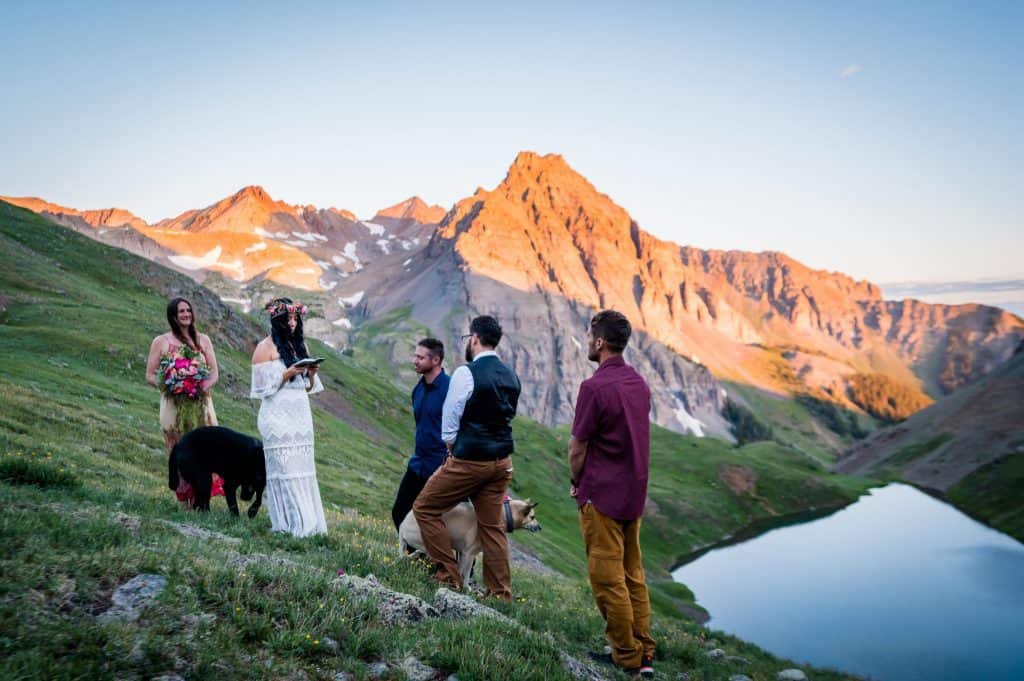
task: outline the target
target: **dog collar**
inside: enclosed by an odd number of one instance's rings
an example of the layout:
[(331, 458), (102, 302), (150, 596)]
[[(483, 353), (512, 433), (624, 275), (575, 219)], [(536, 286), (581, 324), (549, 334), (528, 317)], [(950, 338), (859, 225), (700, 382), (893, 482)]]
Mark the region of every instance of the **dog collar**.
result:
[(513, 517), (510, 504), (510, 500), (507, 498), (503, 501), (503, 505), (506, 523), (506, 529), (507, 533), (512, 533), (514, 530), (514, 524)]

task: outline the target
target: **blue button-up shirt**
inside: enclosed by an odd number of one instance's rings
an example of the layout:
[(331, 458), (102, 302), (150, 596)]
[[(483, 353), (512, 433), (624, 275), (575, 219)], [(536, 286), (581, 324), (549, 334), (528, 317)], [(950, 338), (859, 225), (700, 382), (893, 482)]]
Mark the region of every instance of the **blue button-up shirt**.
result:
[(450, 378), (443, 369), (431, 384), (422, 377), (412, 391), (412, 405), (416, 423), (415, 444), (415, 451), (409, 462), (409, 469), (421, 477), (428, 478), (443, 462), (447, 454), (447, 448), (441, 437), (443, 407), (448, 391)]

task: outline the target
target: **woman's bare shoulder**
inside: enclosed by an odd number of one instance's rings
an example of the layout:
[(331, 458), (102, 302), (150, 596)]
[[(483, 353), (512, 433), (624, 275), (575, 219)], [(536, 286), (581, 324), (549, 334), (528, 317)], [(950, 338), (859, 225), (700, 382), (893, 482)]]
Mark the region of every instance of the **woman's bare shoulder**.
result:
[(165, 343), (169, 343), (173, 337), (170, 331), (156, 336), (153, 339), (150, 347), (155, 346)]
[(271, 337), (268, 336), (264, 338), (257, 344), (253, 354), (252, 361), (256, 363), (268, 361), (274, 359), (273, 352), (275, 349)]

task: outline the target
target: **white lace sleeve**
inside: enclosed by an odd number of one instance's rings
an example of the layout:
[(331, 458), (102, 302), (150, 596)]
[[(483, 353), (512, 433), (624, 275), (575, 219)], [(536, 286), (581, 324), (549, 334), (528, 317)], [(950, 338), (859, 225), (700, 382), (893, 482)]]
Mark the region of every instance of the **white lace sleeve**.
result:
[(280, 362), (272, 361), (253, 364), (252, 369), (252, 381), (250, 399), (264, 399), (277, 393), (281, 386), (281, 379), (283, 371)]

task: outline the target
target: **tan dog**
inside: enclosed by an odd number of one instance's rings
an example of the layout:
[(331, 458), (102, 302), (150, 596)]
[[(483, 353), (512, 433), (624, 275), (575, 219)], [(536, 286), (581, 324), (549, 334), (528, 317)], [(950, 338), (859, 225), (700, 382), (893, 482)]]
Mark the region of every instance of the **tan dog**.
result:
[[(462, 502), (442, 516), (447, 528), (452, 545), (459, 557), (459, 570), (463, 584), (467, 584), (476, 558), (482, 550), (478, 535), (477, 519), (472, 503)], [(505, 500), (504, 507), (507, 534), (519, 528), (535, 532), (542, 529), (536, 518), (534, 510), (538, 503), (527, 500)], [(424, 552), (424, 545), (418, 524), (411, 510), (399, 527), (400, 556), (407, 556), (410, 548)]]

